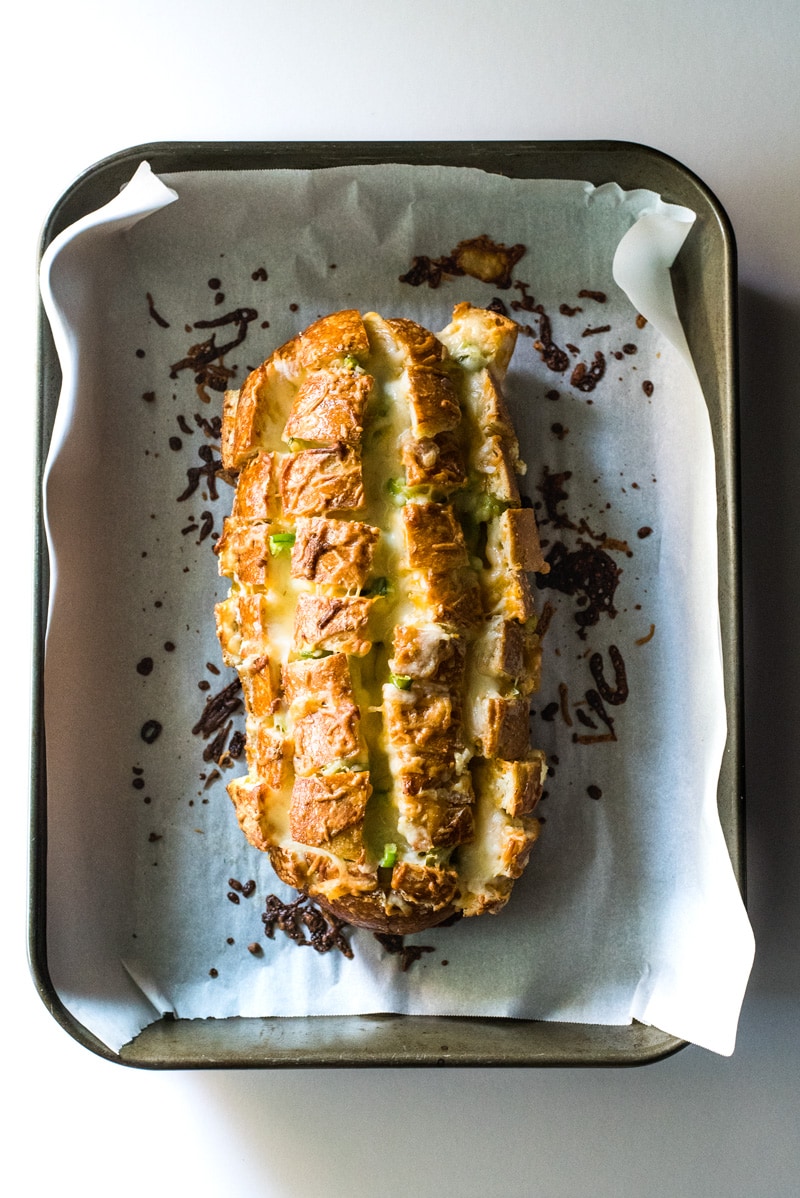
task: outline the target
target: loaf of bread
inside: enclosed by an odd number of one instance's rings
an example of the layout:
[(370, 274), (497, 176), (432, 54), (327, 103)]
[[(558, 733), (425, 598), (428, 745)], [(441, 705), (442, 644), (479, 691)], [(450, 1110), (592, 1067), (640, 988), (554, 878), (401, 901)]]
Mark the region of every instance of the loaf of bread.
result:
[(230, 580), (230, 593), (215, 609), (224, 662), (239, 671), (246, 708), (247, 775), (228, 785), (243, 834), (268, 855), (279, 877), (349, 923), (399, 935), (435, 925), (458, 912), (473, 915), (500, 910), (525, 866), (541, 825), (533, 815), (546, 771), (544, 753), (529, 746), (529, 697), (538, 685), (540, 650), (529, 572), (544, 569), (533, 508), (522, 506), (516, 478), (525, 469), (501, 387), (514, 347), (518, 326), (500, 314), (461, 303), (438, 337), (414, 322), (347, 310), (324, 317), (279, 349), (224, 399), (222, 464), (238, 478), (233, 509), (216, 546), (221, 574)]

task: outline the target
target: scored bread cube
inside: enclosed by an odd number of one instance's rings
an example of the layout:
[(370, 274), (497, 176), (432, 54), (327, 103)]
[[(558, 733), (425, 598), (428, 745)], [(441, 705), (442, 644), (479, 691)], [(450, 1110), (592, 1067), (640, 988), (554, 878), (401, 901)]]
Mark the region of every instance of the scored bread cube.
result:
[(372, 564), (375, 549), (381, 530), (363, 522), (332, 519), (322, 516), (298, 517), (295, 531), (296, 537), (291, 554), (291, 577), (304, 579), (322, 586), (331, 586), (354, 592), (359, 590), (364, 586)]
[(535, 615), (533, 593), (527, 573), (517, 570), (504, 571), (497, 569), (490, 571), (484, 571), (482, 578), (485, 610), (490, 615), (525, 623)]
[(366, 751), (360, 735), (360, 709), (354, 704), (343, 704), (334, 709), (322, 708), (307, 711), (294, 721), (293, 733), (294, 743), (294, 767), (297, 775), (306, 776), (313, 774), (324, 767), (350, 762), (363, 761)]
[(398, 830), (404, 835), (412, 849), (419, 852), (440, 848), (450, 848), (470, 840), (474, 831), (474, 821), (472, 809), (474, 798), (469, 772), (445, 786), (435, 789), (425, 787), (414, 791), (406, 790), (398, 798), (399, 819)]
[(406, 839), (411, 848), (421, 853), (437, 849), (451, 849), (456, 846), (470, 841), (474, 834), (474, 819), (471, 807), (464, 805), (454, 805), (438, 800), (438, 796), (447, 792), (427, 791), (401, 805), (397, 829)]
[(356, 310), (348, 310), (321, 318), (299, 335), (274, 351), (268, 359), (248, 375), (240, 390), (225, 392), (221, 436), (222, 465), (229, 470), (239, 470), (258, 450), (274, 450), (278, 448), (293, 399), (306, 374), (351, 359), (359, 360), (369, 354), (369, 340), (363, 320)]
[(263, 593), (247, 594), (233, 594), (217, 604), (215, 610), (218, 637), (221, 646), (224, 663), (229, 666), (249, 668), (253, 660), (264, 656), (270, 646), (268, 630), (270, 611), (266, 597)]
[[(306, 845), (330, 847), (352, 861), (363, 855), (363, 822), (367, 803), (372, 790), (367, 772), (343, 771), (335, 774), (296, 778), (293, 786), (289, 814), (291, 835), (297, 841)], [(344, 841), (343, 834), (350, 832), (349, 842)]]
[(414, 577), (414, 593), (430, 621), (452, 630), (469, 630), (481, 624), (484, 615), (480, 587), (473, 570), (461, 568), (444, 571), (421, 571)]
[(353, 690), (349, 662), (344, 652), (317, 659), (299, 660), (286, 663), (283, 668), (283, 684), (287, 702), (297, 710), (323, 705), (334, 707), (353, 700)]
[(314, 322), (292, 343), (294, 355), (299, 365), (307, 370), (319, 370), (337, 361), (347, 358), (362, 359), (369, 354), (369, 340), (361, 313), (354, 309), (349, 309), (327, 315)]
[(275, 469), (275, 454), (268, 452), (258, 452), (248, 460), (239, 474), (232, 512), (232, 516), (244, 519), (266, 519), (273, 518), (279, 510)]
[(476, 405), (476, 421), (481, 432), (488, 436), (498, 436), (508, 445), (512, 462), (518, 460), (519, 447), (516, 434), (506, 402), (491, 373), (487, 370), (481, 373), (479, 399)]
[(434, 370), (412, 367), (407, 371), (408, 385), (408, 398), (412, 432), (418, 438), (435, 436), (443, 432), (455, 429), (461, 421), (461, 411), (455, 387), (448, 377)]
[(453, 432), (445, 431), (431, 437), (416, 438), (407, 434), (401, 440), (401, 453), (407, 487), (427, 487), (446, 493), (459, 489), (465, 484), (467, 476), (460, 445)]
[(273, 790), (281, 789), (286, 777), (286, 768), (287, 747), (285, 737), (267, 720), (249, 714), (245, 722), (246, 737), (246, 753), (249, 775), (260, 779)]
[(369, 617), (374, 599), (358, 597), (332, 597), (304, 594), (298, 596), (294, 619), (293, 644), (298, 653), (323, 651), (348, 653), (357, 656), (363, 656), (369, 652), (372, 644), (365, 636)]
[(269, 851), (272, 843), (272, 832), (269, 821), (268, 814), (273, 793), (265, 782), (246, 777), (233, 779), (227, 786), (227, 790), (234, 807), (239, 826), (249, 843), (255, 848), (263, 852)]
[(522, 673), (525, 667), (525, 628), (515, 620), (509, 620), (502, 617), (493, 617), (486, 625), (476, 656), (478, 665), (482, 672), (505, 679), (514, 680)]
[(524, 693), (529, 694), (538, 687), (541, 659), (541, 646), (532, 621), (527, 624), (500, 616), (495, 616), (488, 620), (476, 646), (475, 665), (482, 673), (511, 683)]
[(284, 456), (279, 467), (279, 486), (283, 510), (286, 517), (315, 515), (337, 511), (357, 510), (364, 504), (364, 494), (361, 458), (357, 451), (343, 442), (337, 442), (334, 446), (306, 449)]
[(263, 521), (246, 520), (234, 517), (228, 517), (224, 520), (222, 533), (214, 546), (214, 551), (218, 557), (218, 568), (221, 576), (227, 577), (238, 583), (258, 588), (266, 587), (268, 581), (270, 552), (268, 546), (269, 525)]
[(499, 381), (503, 381), (516, 344), (519, 328), (515, 321), (499, 313), (477, 308), (466, 301), (455, 306), (450, 324), (439, 334), (439, 338), (456, 358), (471, 348), (476, 349), (485, 363), (490, 366)]
[(407, 369), (422, 368), (430, 370), (441, 370), (446, 357), (446, 351), (444, 345), (433, 333), (417, 323), (406, 318), (390, 318), (382, 322), (388, 331), (396, 349), (402, 357)]
[(440, 572), (466, 565), (468, 557), (461, 527), (449, 505), (427, 502), (409, 502), (402, 509), (402, 516), (408, 565), (412, 569)]
[(249, 715), (264, 717), (273, 714), (276, 702), (279, 696), (279, 689), (277, 679), (277, 663), (273, 662), (268, 654), (251, 661), (249, 668), (241, 667), (239, 672), (246, 709)]
[(488, 531), (486, 553), (488, 560), (495, 569), (505, 571), (512, 570), (532, 572), (546, 572), (548, 568), (542, 554), (534, 510), (530, 508), (512, 508), (503, 512), (492, 522)]
[(255, 453), (277, 449), (280, 444), (280, 434), (284, 421), (282, 414), (286, 409), (296, 388), (296, 370), (294, 359), (293, 342), (277, 350), (259, 367), (248, 375), (240, 390), (225, 392), (221, 436), (221, 453), (223, 466), (229, 470), (240, 470)]
[(496, 695), (481, 695), (476, 698), (471, 708), (472, 729), (477, 752), (482, 757), (509, 760), (519, 760), (526, 756), (529, 746), (529, 725), (530, 705), (527, 697), (521, 696), (506, 698)]
[(283, 433), (284, 441), (293, 438), (310, 442), (358, 444), (362, 437), (364, 409), (374, 381), (370, 375), (346, 369), (331, 368), (309, 374), (298, 390)]
[(452, 635), (436, 625), (417, 627), (402, 624), (395, 626), (392, 643), (393, 653), (388, 666), (394, 675), (441, 684), (455, 691), (460, 691), (465, 668), (466, 643), (463, 637)]
[(460, 723), (453, 697), (449, 694), (419, 686), (403, 691), (390, 682), (383, 686), (383, 711), (388, 745), (401, 752), (412, 750), (441, 754), (443, 758), (453, 755), (460, 746)]
[(547, 772), (546, 758), (541, 750), (530, 750), (526, 759), (517, 761), (493, 760), (476, 761), (475, 770), (476, 787), (494, 807), (513, 817), (531, 815), (540, 799)]
[(520, 505), (520, 495), (513, 458), (505, 440), (498, 435), (489, 435), (473, 455), (473, 466), (480, 476), (485, 492), (500, 503), (506, 503), (516, 506)]

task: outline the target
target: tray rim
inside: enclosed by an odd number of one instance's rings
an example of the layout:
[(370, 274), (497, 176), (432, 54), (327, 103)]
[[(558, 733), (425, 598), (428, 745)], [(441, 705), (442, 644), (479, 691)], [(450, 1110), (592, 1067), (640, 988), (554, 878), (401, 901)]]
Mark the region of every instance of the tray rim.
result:
[[(664, 152), (636, 142), (610, 140), (301, 142), (172, 141), (144, 143), (115, 152), (83, 170), (55, 202), (42, 227), (39, 259), (57, 233), (113, 196), (143, 160), (158, 174), (193, 170), (274, 169), (292, 165), (310, 169), (370, 163), (403, 163), (469, 166), (522, 177), (585, 178), (596, 185), (612, 179), (626, 190), (645, 186), (664, 194), (664, 188), (651, 179), (626, 182), (624, 165), (636, 172), (645, 161), (664, 180), (678, 180), (696, 200), (677, 200), (714, 219), (720, 239), (724, 290), (720, 297), (722, 352), (718, 376), (720, 405), (727, 421), (725, 453), (721, 453), (713, 419), (717, 467), (719, 598), (729, 732), (717, 792), (718, 807), (737, 883), (746, 901), (745, 859), (741, 575), (736, 266), (736, 243), (730, 220), (716, 195), (691, 169)], [(44, 647), (50, 571), (43, 528), (42, 480), (60, 376), (52, 335), (39, 298), (35, 496), (34, 501), (34, 590), (31, 713), (30, 838), (28, 869), (28, 956), (35, 987), (48, 1011), (73, 1039), (100, 1057), (127, 1066), (147, 1069), (430, 1066), (627, 1067), (655, 1063), (687, 1047), (687, 1041), (651, 1028), (656, 1037), (641, 1037), (639, 1023), (611, 1030), (603, 1025), (563, 1025), (541, 1021), (475, 1020), (395, 1014), (375, 1017), (337, 1017), (348, 1022), (383, 1020), (395, 1025), (431, 1023), (441, 1030), (459, 1024), (497, 1024), (512, 1030), (521, 1024), (543, 1028), (577, 1027), (590, 1038), (629, 1040), (630, 1052), (619, 1046), (604, 1052), (537, 1052), (518, 1047), (494, 1057), (474, 1048), (457, 1056), (425, 1051), (382, 1049), (365, 1055), (323, 1050), (292, 1056), (269, 1055), (261, 1049), (210, 1059), (207, 1051), (182, 1044), (176, 1056), (158, 1055), (160, 1033), (167, 1025), (209, 1022), (158, 1020), (117, 1053), (105, 1045), (74, 1017), (57, 994), (48, 970), (46, 911), (47, 805), (44, 711)], [(215, 1023), (289, 1024), (293, 1020), (211, 1021)], [(552, 167), (583, 162), (588, 169), (554, 172)], [(604, 163), (616, 163), (605, 179), (596, 173)], [(156, 1047), (139, 1052), (136, 1046), (152, 1040)], [(531, 173), (531, 159), (548, 168)]]

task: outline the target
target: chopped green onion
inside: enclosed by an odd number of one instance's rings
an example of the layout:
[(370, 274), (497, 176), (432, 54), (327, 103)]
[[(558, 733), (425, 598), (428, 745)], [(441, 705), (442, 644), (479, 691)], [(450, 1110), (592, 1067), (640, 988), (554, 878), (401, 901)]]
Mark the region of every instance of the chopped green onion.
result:
[(384, 846), (383, 855), (379, 863), (380, 868), (390, 868), (395, 865), (397, 858), (397, 847), (395, 843), (386, 843)]
[(270, 552), (273, 556), (285, 551), (294, 545), (296, 538), (296, 532), (280, 532), (269, 535), (269, 540)]
[(368, 583), (361, 591), (361, 595), (365, 597), (376, 596), (384, 596), (388, 594), (390, 587), (389, 579), (381, 576)]
[(401, 690), (408, 690), (412, 684), (412, 680), (411, 676), (407, 676), (390, 674), (390, 679), (394, 686)]
[(331, 651), (319, 648), (317, 649), (300, 651), (298, 655), (300, 659), (319, 659), (331, 655)]
[(338, 761), (328, 766), (323, 767), (322, 773), (326, 776), (344, 773), (353, 773), (368, 772), (368, 764), (360, 762), (342, 761)]
[(387, 483), (387, 489), (394, 498), (395, 502), (398, 506), (402, 506), (406, 503), (408, 496), (408, 489), (406, 485), (398, 479), (394, 478), (390, 478)]

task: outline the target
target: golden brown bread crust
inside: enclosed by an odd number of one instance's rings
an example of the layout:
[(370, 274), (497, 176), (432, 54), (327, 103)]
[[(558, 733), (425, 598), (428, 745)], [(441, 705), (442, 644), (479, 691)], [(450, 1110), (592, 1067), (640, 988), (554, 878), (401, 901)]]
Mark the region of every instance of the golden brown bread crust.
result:
[(387, 913), (377, 896), (354, 895), (343, 901), (326, 900), (317, 896), (315, 901), (324, 910), (347, 923), (387, 935), (409, 935), (431, 929), (453, 917), (458, 912), (451, 904), (444, 907), (432, 909), (424, 906), (405, 913)]
[(344, 311), (321, 319), (280, 348), (223, 401), (222, 463), (239, 475), (233, 507), (216, 547), (220, 573), (231, 581), (230, 595), (215, 608), (224, 661), (238, 670), (245, 699), (247, 774), (228, 785), (240, 826), (251, 844), (268, 854), (278, 876), (339, 918), (377, 931), (402, 935), (432, 927), (458, 913), (472, 915), (502, 909), (540, 831), (533, 813), (547, 772), (543, 753), (529, 748), (528, 698), (539, 682), (540, 646), (529, 574), (544, 568), (534, 513), (522, 507), (516, 478), (525, 469), (501, 387), (518, 329), (502, 315), (459, 304), (439, 337), (412, 321)]

